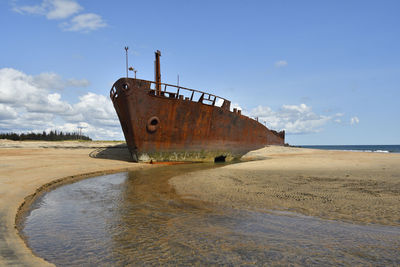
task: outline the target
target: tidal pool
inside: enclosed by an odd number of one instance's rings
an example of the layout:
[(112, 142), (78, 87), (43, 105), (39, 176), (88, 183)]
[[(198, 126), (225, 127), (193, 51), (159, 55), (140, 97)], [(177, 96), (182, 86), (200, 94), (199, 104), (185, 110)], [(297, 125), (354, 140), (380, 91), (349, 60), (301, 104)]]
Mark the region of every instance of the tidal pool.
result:
[(168, 179), (182, 173), (215, 167), (208, 164), (183, 164), (95, 177), (60, 187), (44, 195), (35, 202), (24, 223), (23, 233), (29, 246), (35, 254), (59, 266), (94, 265), (98, 266), (155, 265), (295, 265), (400, 265), (400, 227), (373, 225), (359, 225), (327, 220), (285, 212), (257, 212), (245, 210), (232, 210), (197, 201), (182, 200), (168, 184)]

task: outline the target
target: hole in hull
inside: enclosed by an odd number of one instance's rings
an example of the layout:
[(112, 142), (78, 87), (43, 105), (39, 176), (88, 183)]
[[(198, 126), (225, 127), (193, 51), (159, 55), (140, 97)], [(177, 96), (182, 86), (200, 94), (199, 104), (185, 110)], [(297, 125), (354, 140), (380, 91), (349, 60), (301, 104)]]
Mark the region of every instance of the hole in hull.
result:
[(225, 162), (225, 160), (226, 156), (221, 155), (216, 157), (215, 156), (214, 162), (216, 163), (221, 162)]

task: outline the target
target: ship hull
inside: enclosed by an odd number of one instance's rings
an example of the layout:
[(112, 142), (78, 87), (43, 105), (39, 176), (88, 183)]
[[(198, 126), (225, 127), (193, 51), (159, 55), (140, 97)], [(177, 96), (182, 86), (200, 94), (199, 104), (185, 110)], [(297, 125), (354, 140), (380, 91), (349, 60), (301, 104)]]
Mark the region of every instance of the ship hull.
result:
[(248, 151), (260, 148), (269, 145), (284, 145), (284, 132), (278, 133), (270, 130), (258, 122), (241, 114), (237, 111), (231, 112), (227, 106), (219, 107), (213, 104), (205, 104), (201, 100), (195, 101), (176, 94), (159, 93), (151, 88), (152, 82), (143, 80), (127, 78), (121, 78), (114, 84), (110, 94), (122, 128), (133, 161), (140, 161), (144, 162), (155, 161), (214, 161), (219, 160), (228, 161), (239, 158)]

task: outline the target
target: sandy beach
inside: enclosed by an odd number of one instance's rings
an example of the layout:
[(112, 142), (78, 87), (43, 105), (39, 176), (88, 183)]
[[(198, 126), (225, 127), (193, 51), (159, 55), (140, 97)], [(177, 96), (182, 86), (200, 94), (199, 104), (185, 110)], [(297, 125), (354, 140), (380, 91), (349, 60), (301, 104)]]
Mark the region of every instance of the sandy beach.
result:
[[(286, 147), (270, 146), (247, 154), (243, 158), (244, 162), (228, 165), (222, 167), (174, 177), (169, 182), (182, 198), (241, 209), (263, 211), (290, 211), (327, 219), (343, 220), (355, 223), (373, 223), (400, 226), (400, 154), (392, 154), (357, 152), (327, 151)], [(139, 168), (149, 168), (153, 165), (128, 162), (128, 153), (122, 143), (108, 142), (17, 142), (0, 140), (0, 265), (16, 265), (45, 266), (51, 264), (33, 254), (19, 235), (15, 225), (16, 215), (21, 204), (29, 202), (33, 194), (49, 190), (56, 184), (68, 183), (87, 177)]]
[(16, 141), (0, 140), (0, 262), (0, 266), (46, 266), (51, 264), (33, 254), (19, 235), (15, 225), (16, 215), (21, 204), (30, 199), (30, 195), (48, 190), (54, 185), (71, 182), (88, 177), (140, 168), (150, 167), (150, 164), (139, 164), (130, 162), (125, 148), (117, 148), (124, 143), (108, 142), (54, 142), (28, 141), (20, 142)]
[(299, 148), (270, 146), (247, 154), (242, 159), (247, 160), (256, 159), (258, 160), (230, 165), (219, 168), (173, 178), (170, 182), (182, 197), (202, 200), (221, 205), (241, 209), (264, 211), (274, 210), (294, 212), (326, 219), (339, 220), (362, 224), (371, 223), (400, 226), (400, 154), (316, 150)]

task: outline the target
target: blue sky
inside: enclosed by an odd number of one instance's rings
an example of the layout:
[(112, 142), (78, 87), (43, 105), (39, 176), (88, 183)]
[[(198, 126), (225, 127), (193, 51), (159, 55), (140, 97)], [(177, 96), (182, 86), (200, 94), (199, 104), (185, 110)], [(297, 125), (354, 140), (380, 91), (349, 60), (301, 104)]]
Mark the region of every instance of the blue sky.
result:
[(57, 0), (1, 0), (0, 5), (0, 30), (2, 36), (0, 46), (0, 131), (38, 131), (54, 129), (72, 131), (83, 125), (86, 134), (96, 139), (124, 139), (114, 110), (108, 97), (111, 84), (125, 73), (125, 45), (129, 46), (129, 63), (137, 70), (138, 78), (153, 80), (154, 50), (161, 50), (162, 82), (175, 83), (179, 73), (181, 86), (207, 91), (229, 99), (247, 115), (265, 121), (268, 127), (277, 130), (286, 129), (288, 142), (293, 145), (320, 144), (400, 144), (399, 102), (400, 72), (400, 1), (302, 1), (117, 1)]

